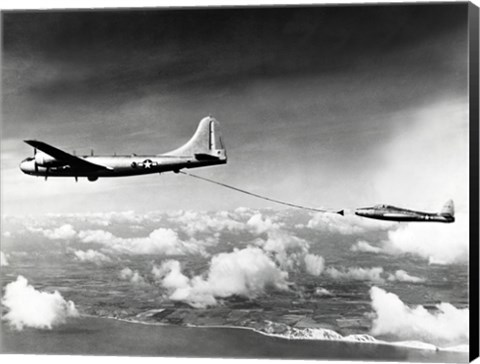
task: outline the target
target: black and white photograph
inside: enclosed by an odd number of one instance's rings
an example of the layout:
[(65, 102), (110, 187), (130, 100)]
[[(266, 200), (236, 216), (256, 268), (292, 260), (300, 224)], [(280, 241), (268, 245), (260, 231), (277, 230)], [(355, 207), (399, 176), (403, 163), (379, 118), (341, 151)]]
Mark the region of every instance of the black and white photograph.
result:
[(471, 344), (471, 315), (478, 318), (478, 186), (478, 155), (472, 157), (472, 130), (478, 131), (478, 118), (472, 117), (472, 89), (478, 93), (478, 81), (471, 83), (472, 19), (478, 21), (478, 7), (468, 2), (222, 6), (85, 9), (2, 10), (1, 215), (1, 354), (263, 359), (467, 363), (478, 350), (478, 334)]

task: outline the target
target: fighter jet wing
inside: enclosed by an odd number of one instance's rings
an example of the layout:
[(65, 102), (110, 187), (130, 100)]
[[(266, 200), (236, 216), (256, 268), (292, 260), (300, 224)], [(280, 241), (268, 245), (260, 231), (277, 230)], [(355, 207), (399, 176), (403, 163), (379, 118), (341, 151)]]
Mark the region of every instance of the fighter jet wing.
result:
[(78, 168), (84, 170), (89, 170), (96, 171), (106, 169), (111, 171), (112, 168), (92, 163), (84, 159), (65, 152), (59, 149), (40, 141), (32, 140), (24, 140), (24, 142), (41, 151), (51, 156), (60, 161), (64, 162), (72, 167)]

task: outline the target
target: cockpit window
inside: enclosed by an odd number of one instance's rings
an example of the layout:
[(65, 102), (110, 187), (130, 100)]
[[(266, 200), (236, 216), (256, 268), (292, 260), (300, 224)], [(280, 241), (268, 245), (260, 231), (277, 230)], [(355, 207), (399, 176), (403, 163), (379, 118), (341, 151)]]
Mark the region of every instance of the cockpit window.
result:
[(28, 157), (26, 158), (21, 162), (26, 162), (34, 160), (34, 158), (32, 157)]

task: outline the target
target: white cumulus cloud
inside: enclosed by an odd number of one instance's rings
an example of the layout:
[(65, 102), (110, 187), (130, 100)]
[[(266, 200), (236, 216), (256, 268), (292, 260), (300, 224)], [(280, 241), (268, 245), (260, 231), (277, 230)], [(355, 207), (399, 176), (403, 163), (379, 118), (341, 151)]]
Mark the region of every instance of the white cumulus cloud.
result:
[(87, 243), (97, 243), (105, 245), (108, 245), (118, 237), (115, 236), (110, 232), (103, 230), (84, 230), (86, 231), (81, 231), (78, 233), (78, 237), (82, 242)]
[(230, 253), (222, 253), (215, 256), (211, 259), (209, 270), (206, 276), (197, 276), (186, 281), (179, 264), (171, 261), (166, 262), (159, 268), (157, 277), (161, 278), (162, 285), (170, 291), (170, 299), (184, 301), (195, 307), (204, 307), (216, 304), (216, 298), (222, 298), (234, 295), (238, 295), (253, 298), (265, 292), (268, 287), (283, 290), (287, 289), (287, 273), (278, 268), (274, 262), (262, 249), (255, 247), (248, 247), (241, 250), (236, 249)]
[(71, 224), (66, 224), (54, 229), (40, 229), (43, 235), (48, 238), (54, 240), (66, 240), (74, 238), (76, 236), (76, 232), (75, 230)]
[(418, 277), (409, 275), (406, 271), (402, 270), (398, 270), (393, 274), (389, 274), (388, 278), (386, 278), (390, 281), (398, 281), (403, 282), (418, 283), (425, 282), (425, 279), (423, 278)]
[(181, 211), (175, 216), (170, 216), (170, 221), (180, 224), (181, 229), (190, 236), (194, 236), (198, 233), (216, 233), (224, 230), (235, 231), (245, 229), (245, 224), (236, 220), (234, 214), (228, 212), (222, 211), (212, 214), (204, 212), (188, 211)]
[(319, 287), (315, 289), (315, 295), (320, 296), (330, 296), (334, 295), (328, 290), (322, 287)]
[(145, 237), (123, 238), (116, 236), (107, 231), (101, 230), (88, 230), (79, 232), (78, 236), (81, 241), (85, 243), (98, 243), (104, 245), (106, 249), (128, 254), (150, 254), (179, 255), (189, 253), (203, 253), (203, 248), (199, 242), (193, 239), (189, 241), (182, 241), (176, 232), (171, 229), (163, 228), (158, 228)]
[(78, 313), (73, 302), (65, 300), (58, 291), (51, 293), (38, 291), (33, 286), (29, 285), (27, 280), (22, 276), (18, 276), (16, 281), (9, 283), (5, 288), (5, 293), (2, 299), (2, 304), (6, 307), (8, 312), (2, 318), (6, 321), (13, 327), (21, 331), (25, 327), (30, 327), (44, 329), (50, 329), (55, 325), (65, 323), (67, 318), (78, 316)]
[(385, 249), (392, 253), (412, 253), (420, 256), (428, 260), (433, 263), (441, 263), (445, 264), (458, 263), (467, 263), (469, 255), (469, 233), (468, 216), (465, 214), (458, 214), (454, 223), (445, 224), (435, 223), (416, 223), (406, 224), (396, 230), (388, 232), (388, 241), (385, 242)]
[(8, 266), (9, 264), (8, 259), (8, 255), (3, 253), (4, 252), (0, 252), (0, 266)]
[(334, 279), (348, 279), (364, 281), (370, 281), (380, 283), (385, 282), (381, 275), (383, 274), (383, 268), (381, 267), (366, 268), (352, 267), (340, 269), (330, 267), (325, 270), (325, 273)]
[(325, 266), (324, 258), (323, 257), (312, 254), (307, 254), (304, 259), (305, 263), (305, 267), (307, 272), (308, 273), (315, 276), (319, 276), (323, 271)]
[(381, 248), (370, 245), (368, 242), (361, 240), (356, 243), (356, 244), (352, 246), (350, 250), (356, 252), (361, 252), (378, 253), (382, 251), (382, 249)]
[(303, 263), (305, 255), (309, 252), (309, 243), (303, 239), (296, 237), (281, 229), (277, 228), (273, 228), (267, 232), (267, 240), (259, 239), (256, 241), (257, 245), (261, 246), (263, 250), (273, 255), (281, 268), (291, 270), (298, 267)]
[(313, 214), (312, 218), (308, 221), (307, 226), (308, 228), (321, 230), (338, 233), (346, 235), (364, 233), (368, 231), (379, 230), (387, 230), (396, 228), (396, 224), (386, 221), (379, 221), (363, 218), (353, 214), (352, 212), (347, 210), (343, 215), (328, 213), (321, 213), (321, 212)]
[(372, 332), (373, 335), (390, 334), (397, 336), (400, 340), (418, 340), (437, 345), (446, 346), (465, 344), (469, 342), (469, 308), (459, 309), (448, 303), (441, 303), (436, 306), (437, 312), (430, 312), (422, 306), (418, 306), (410, 307), (400, 300), (398, 296), (377, 287), (370, 288), (371, 304), (376, 316), (373, 321)]
[(162, 263), (161, 267), (153, 266), (152, 271), (153, 276), (156, 281), (160, 281), (162, 285), (166, 288), (175, 290), (177, 289), (188, 288), (189, 286), (190, 279), (181, 272), (181, 267), (179, 262), (175, 260), (169, 260)]
[(137, 270), (133, 270), (127, 267), (123, 269), (122, 269), (119, 274), (120, 279), (129, 281), (130, 282), (136, 285), (141, 285), (146, 284), (145, 280), (140, 274)]
[(78, 250), (74, 252), (76, 259), (82, 262), (92, 262), (98, 264), (111, 262), (111, 259), (103, 253), (90, 249), (86, 251)]
[(259, 234), (269, 231), (273, 229), (277, 229), (281, 226), (277, 223), (273, 222), (271, 218), (267, 217), (264, 218), (261, 213), (257, 213), (252, 216), (251, 216), (247, 222), (247, 226), (255, 232)]

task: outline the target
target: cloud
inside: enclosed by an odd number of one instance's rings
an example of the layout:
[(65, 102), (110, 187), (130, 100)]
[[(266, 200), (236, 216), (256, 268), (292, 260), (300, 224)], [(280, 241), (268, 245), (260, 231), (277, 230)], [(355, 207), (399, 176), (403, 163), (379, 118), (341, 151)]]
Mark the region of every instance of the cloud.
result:
[(194, 236), (199, 233), (206, 233), (204, 232), (213, 233), (225, 230), (232, 231), (236, 231), (245, 229), (245, 224), (235, 220), (236, 218), (235, 214), (223, 211), (212, 214), (205, 212), (185, 211), (170, 217), (170, 221), (177, 223), (182, 230), (190, 236)]
[(448, 303), (441, 303), (436, 306), (437, 312), (430, 312), (422, 306), (418, 306), (410, 307), (403, 303), (397, 295), (385, 291), (377, 287), (372, 287), (370, 290), (371, 304), (376, 316), (373, 321), (373, 325), (371, 331), (373, 335), (392, 334), (403, 340), (418, 340), (437, 345), (456, 345), (468, 343), (469, 337), (469, 308), (459, 309)]
[(86, 231), (81, 231), (78, 233), (78, 237), (82, 242), (87, 243), (97, 243), (105, 245), (109, 245), (110, 243), (118, 238), (111, 233), (107, 231), (103, 230), (84, 230)]
[(96, 264), (105, 263), (111, 262), (111, 259), (103, 253), (90, 249), (86, 251), (78, 250), (74, 252), (76, 259), (82, 262), (91, 262)]
[(468, 216), (465, 214), (458, 214), (454, 223), (447, 224), (431, 223), (406, 224), (402, 226), (397, 230), (388, 232), (388, 239), (384, 244), (386, 251), (395, 254), (412, 253), (427, 259), (433, 263), (441, 263), (445, 264), (458, 263), (467, 263), (469, 256), (469, 233)]
[(417, 277), (409, 275), (406, 271), (402, 270), (397, 270), (394, 275), (390, 274), (389, 275), (387, 279), (390, 281), (396, 281), (405, 282), (418, 283), (425, 282), (424, 278)]
[(328, 290), (324, 288), (320, 287), (319, 287), (315, 289), (315, 295), (320, 296), (332, 296), (333, 294)]
[(165, 288), (170, 289), (181, 289), (188, 288), (190, 279), (181, 272), (181, 267), (179, 262), (175, 260), (169, 260), (163, 263), (160, 267), (155, 266), (151, 269), (155, 280), (160, 282)]
[(325, 264), (324, 259), (323, 257), (312, 254), (307, 254), (304, 259), (305, 263), (305, 268), (307, 272), (308, 273), (315, 276), (318, 276), (323, 272)]
[(396, 224), (386, 221), (379, 221), (363, 218), (353, 214), (350, 211), (346, 210), (343, 216), (338, 214), (328, 213), (315, 213), (312, 218), (308, 221), (307, 226), (308, 228), (315, 229), (348, 235), (364, 233), (368, 231), (383, 230), (387, 230), (395, 228)]
[(355, 245), (352, 246), (350, 250), (354, 252), (361, 252), (378, 253), (382, 251), (382, 249), (381, 248), (370, 245), (368, 242), (361, 240), (362, 241), (358, 241)]
[(469, 187), (469, 147), (468, 138), (469, 128), (468, 99), (464, 95), (460, 96), (447, 94), (443, 97), (424, 104), (416, 108), (407, 110), (394, 116), (397, 126), (393, 139), (388, 141), (383, 148), (379, 148), (378, 153), (384, 160), (383, 167), (370, 177), (377, 193), (378, 201), (423, 211), (439, 211), (442, 204), (450, 198), (454, 200), (456, 209), (461, 212), (467, 212), (469, 203), (468, 195)]
[(183, 241), (179, 238), (177, 233), (171, 229), (159, 228), (150, 233), (147, 237), (121, 238), (114, 235), (109, 232), (102, 230), (88, 230), (79, 232), (78, 236), (81, 241), (85, 243), (98, 243), (104, 245), (106, 249), (112, 250), (118, 252), (128, 254), (152, 254), (175, 255), (181, 255), (189, 253), (197, 253), (204, 254), (203, 248), (199, 242), (193, 239), (189, 241)]
[(46, 237), (49, 239), (56, 240), (66, 240), (74, 238), (76, 236), (76, 232), (71, 224), (65, 224), (55, 229), (40, 229), (41, 233)]
[(5, 288), (5, 293), (2, 299), (2, 304), (7, 308), (8, 312), (3, 317), (10, 325), (18, 330), (22, 330), (24, 326), (43, 329), (50, 329), (55, 325), (65, 323), (67, 318), (78, 316), (78, 313), (73, 302), (65, 300), (58, 291), (51, 293), (43, 292), (36, 290), (33, 286), (29, 285), (27, 280), (22, 276), (18, 276), (16, 281), (9, 283)]
[(268, 226), (272, 226), (268, 231), (266, 240), (258, 239), (255, 241), (256, 245), (260, 246), (263, 250), (273, 256), (281, 269), (289, 271), (303, 269), (308, 273), (312, 275), (319, 276), (322, 272), (324, 268), (324, 261), (323, 257), (309, 253), (310, 243), (305, 240), (292, 235), (279, 227), (280, 225), (273, 226), (269, 222)]
[(381, 267), (367, 268), (351, 267), (347, 269), (343, 269), (339, 270), (333, 267), (330, 267), (325, 270), (325, 273), (334, 279), (348, 279), (364, 281), (370, 281), (383, 284), (384, 280), (381, 276), (383, 273), (383, 268)]
[(269, 287), (286, 291), (288, 274), (278, 268), (268, 255), (261, 249), (257, 247), (248, 247), (241, 250), (236, 249), (230, 253), (222, 253), (213, 257), (206, 277), (197, 276), (186, 281), (179, 264), (171, 261), (165, 262), (158, 271), (164, 276), (160, 283), (169, 290), (169, 299), (183, 301), (195, 307), (205, 307), (217, 304), (216, 298), (223, 298), (236, 295), (253, 298), (263, 293)]
[(3, 252), (0, 252), (0, 266), (7, 266), (9, 265), (8, 258), (9, 257), (8, 254), (4, 254)]
[(131, 269), (127, 267), (123, 269), (122, 269), (119, 274), (120, 279), (129, 281), (130, 282), (136, 285), (142, 285), (146, 284), (146, 283), (145, 279), (141, 276), (137, 270), (131, 270)]
[(268, 231), (266, 240), (259, 239), (255, 242), (261, 246), (264, 251), (273, 254), (276, 260), (282, 269), (292, 270), (299, 267), (303, 263), (305, 255), (309, 252), (309, 243), (303, 239), (293, 236), (287, 232), (276, 227)]
[(281, 226), (280, 225), (274, 222), (268, 217), (263, 217), (261, 213), (254, 214), (256, 215), (251, 216), (247, 222), (247, 226), (250, 228), (255, 232), (259, 234), (267, 232), (273, 229), (277, 229)]

